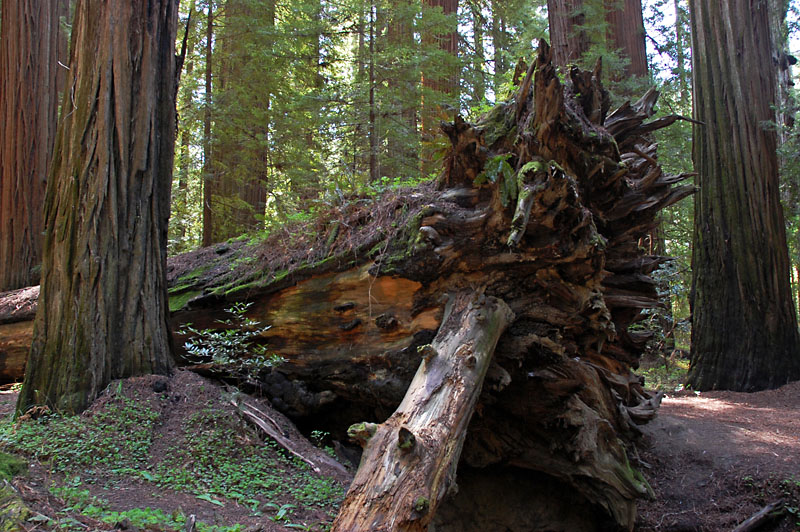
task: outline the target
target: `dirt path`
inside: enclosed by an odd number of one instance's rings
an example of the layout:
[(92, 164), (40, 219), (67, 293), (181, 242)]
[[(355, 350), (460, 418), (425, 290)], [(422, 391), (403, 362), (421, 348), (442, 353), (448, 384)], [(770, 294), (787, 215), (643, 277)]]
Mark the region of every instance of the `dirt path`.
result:
[[(657, 419), (645, 427), (646, 439), (639, 457), (651, 468), (642, 467), (656, 493), (657, 499), (640, 505), (639, 531), (687, 532), (692, 531), (729, 531), (766, 504), (782, 498), (796, 510), (800, 496), (800, 381), (775, 390), (749, 394), (728, 392), (684, 393), (676, 397), (665, 397)], [(789, 515), (771, 530), (790, 531), (800, 530), (800, 515)]]

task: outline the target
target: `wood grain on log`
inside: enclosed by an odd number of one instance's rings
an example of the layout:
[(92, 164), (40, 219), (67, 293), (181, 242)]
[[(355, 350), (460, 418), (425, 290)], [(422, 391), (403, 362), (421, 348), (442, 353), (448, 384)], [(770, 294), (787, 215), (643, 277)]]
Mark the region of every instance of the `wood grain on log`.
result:
[(337, 531), (355, 531), (426, 530), (437, 508), (449, 490), (455, 488), (456, 471), (468, 424), (476, 403), (498, 339), (513, 318), (513, 313), (503, 301), (467, 292), (455, 295), (449, 304), (446, 317), (408, 389), (403, 401), (392, 416), (379, 426), (366, 443), (360, 466), (333, 527)]

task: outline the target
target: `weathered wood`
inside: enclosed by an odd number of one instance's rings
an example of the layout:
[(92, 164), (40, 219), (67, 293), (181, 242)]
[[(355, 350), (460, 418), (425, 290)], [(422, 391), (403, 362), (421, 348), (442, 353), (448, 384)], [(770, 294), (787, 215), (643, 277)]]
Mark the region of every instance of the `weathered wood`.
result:
[(784, 516), (786, 512), (783, 501), (777, 501), (767, 505), (737, 526), (732, 532), (752, 532), (779, 518)]
[(434, 341), (423, 353), (423, 360), (402, 402), (393, 415), (379, 425), (367, 442), (358, 471), (333, 526), (335, 531), (419, 531), (426, 530), (439, 505), (449, 491), (455, 489), (456, 471), (467, 429), (497, 342), (515, 315), (502, 300), (470, 292), (454, 295), (448, 306), (447, 314)]

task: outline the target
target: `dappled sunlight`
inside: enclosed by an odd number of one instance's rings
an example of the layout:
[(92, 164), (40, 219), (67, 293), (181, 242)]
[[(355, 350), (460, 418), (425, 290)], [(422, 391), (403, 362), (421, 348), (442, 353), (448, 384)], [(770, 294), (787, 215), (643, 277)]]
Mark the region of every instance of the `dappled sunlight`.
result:
[[(684, 437), (689, 445), (702, 447), (704, 453), (711, 458), (738, 459), (757, 459), (761, 457), (779, 461), (800, 472), (797, 458), (800, 454), (800, 397), (786, 388), (750, 394), (727, 392), (712, 392), (695, 396), (667, 397), (663, 400), (661, 413), (686, 422), (684, 431), (674, 431), (676, 438)], [(738, 467), (744, 464), (733, 464)]]

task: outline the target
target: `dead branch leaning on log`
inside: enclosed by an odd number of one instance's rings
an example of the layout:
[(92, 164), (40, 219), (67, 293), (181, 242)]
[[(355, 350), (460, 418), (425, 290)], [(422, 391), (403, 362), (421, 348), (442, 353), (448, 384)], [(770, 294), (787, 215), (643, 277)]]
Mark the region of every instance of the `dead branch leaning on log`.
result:
[(373, 435), (367, 440), (359, 469), (333, 526), (335, 532), (353, 531), (426, 530), (437, 508), (449, 490), (455, 488), (456, 471), (467, 427), (476, 403), (498, 339), (515, 315), (503, 301), (471, 292), (462, 292), (451, 297), (445, 318), (433, 343), (424, 349), (423, 360), (401, 404), (392, 416), (377, 427)]

